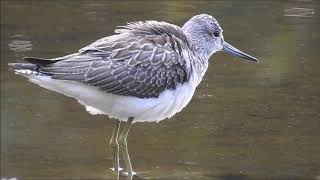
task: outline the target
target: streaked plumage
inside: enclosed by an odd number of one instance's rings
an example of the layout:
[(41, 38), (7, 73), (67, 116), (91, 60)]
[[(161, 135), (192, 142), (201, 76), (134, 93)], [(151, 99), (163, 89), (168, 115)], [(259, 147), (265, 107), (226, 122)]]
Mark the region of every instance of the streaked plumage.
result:
[[(32, 81), (46, 88), (66, 95), (74, 98), (84, 105), (91, 114), (105, 114), (111, 117), (125, 121), (130, 117), (135, 117), (135, 122), (140, 121), (159, 121), (171, 116), (180, 111), (190, 100), (207, 67), (207, 61), (202, 62), (200, 67), (197, 61), (198, 57), (193, 52), (192, 47), (182, 29), (178, 26), (163, 22), (151, 21), (131, 23), (116, 30), (118, 34), (101, 39), (79, 50), (79, 52), (71, 55), (54, 59), (25, 58), (25, 60), (31, 62), (34, 67), (30, 69), (42, 76), (23, 74)], [(176, 88), (184, 90), (178, 94), (169, 91), (160, 97), (165, 97), (163, 101), (155, 101), (159, 96), (167, 90), (175, 90)], [(84, 92), (92, 90), (93, 88), (98, 95), (87, 97)], [(15, 64), (15, 69), (24, 68), (31, 64)], [(186, 83), (190, 84), (191, 74), (193, 79), (192, 81), (195, 85), (184, 87)], [(72, 89), (61, 87), (69, 83)], [(77, 92), (73, 92), (76, 83), (79, 87)], [(192, 74), (195, 67), (200, 73)], [(193, 66), (195, 62), (198, 66)], [(133, 103), (129, 103), (131, 99)], [(96, 101), (103, 101), (99, 103)]]
[[(92, 114), (104, 114), (122, 121), (126, 121), (130, 124), (123, 136), (127, 135), (132, 122), (155, 121), (157, 122), (170, 117), (180, 111), (188, 104), (207, 69), (209, 57), (214, 53), (221, 50), (243, 58), (256, 61), (257, 59), (238, 50), (224, 41), (221, 28), (216, 20), (210, 15), (203, 14), (192, 17), (182, 28), (165, 22), (150, 21), (130, 23), (115, 30), (117, 34), (103, 38), (81, 49), (76, 53), (55, 59), (25, 58), (29, 63), (14, 63), (10, 64), (17, 74), (23, 75), (33, 82), (47, 89), (75, 98)], [(130, 160), (125, 160), (128, 171), (132, 173)], [(119, 168), (114, 161), (114, 169), (119, 171)], [(124, 157), (129, 158), (126, 154)]]
[(119, 95), (132, 96), (142, 98), (158, 97), (160, 93), (167, 89), (175, 89), (178, 84), (182, 84), (187, 81), (191, 73), (188, 69), (187, 60), (194, 56), (190, 53), (186, 55), (190, 57), (185, 57), (182, 51), (191, 52), (188, 44), (185, 44), (186, 38), (181, 29), (177, 26), (162, 22), (151, 21), (141, 22), (132, 23), (115, 31), (120, 34), (101, 39), (88, 46), (83, 48), (76, 54), (55, 60), (49, 60), (45, 62), (41, 59), (25, 58), (29, 61), (39, 65), (36, 70), (42, 74), (51, 76), (53, 79), (77, 81), (92, 86), (97, 87), (105, 92)]

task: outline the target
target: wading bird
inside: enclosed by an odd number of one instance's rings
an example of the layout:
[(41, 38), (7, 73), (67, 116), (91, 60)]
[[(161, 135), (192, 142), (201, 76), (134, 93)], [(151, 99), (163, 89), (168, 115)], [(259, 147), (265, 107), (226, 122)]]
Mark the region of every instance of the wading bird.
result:
[[(113, 155), (113, 169), (119, 179), (119, 174), (122, 170), (119, 165), (119, 152), (122, 154), (127, 175), (131, 180), (134, 174), (128, 152), (126, 139), (132, 124), (136, 122), (157, 122), (171, 117), (182, 110), (189, 102), (208, 67), (208, 59), (214, 52), (222, 51), (248, 60), (257, 61), (257, 59), (237, 49), (224, 41), (222, 29), (215, 18), (206, 14), (201, 14), (193, 17), (181, 27), (166, 22), (150, 21), (130, 23), (115, 30), (115, 34), (101, 39), (81, 49), (77, 53), (52, 59), (25, 57), (26, 63), (10, 63), (9, 66), (14, 69), (16, 73), (25, 77), (30, 81), (39, 85), (44, 88), (66, 95), (75, 99), (84, 106), (89, 113), (106, 115), (117, 120), (110, 142), (111, 151)], [(121, 123), (125, 123), (123, 130), (119, 130)]]

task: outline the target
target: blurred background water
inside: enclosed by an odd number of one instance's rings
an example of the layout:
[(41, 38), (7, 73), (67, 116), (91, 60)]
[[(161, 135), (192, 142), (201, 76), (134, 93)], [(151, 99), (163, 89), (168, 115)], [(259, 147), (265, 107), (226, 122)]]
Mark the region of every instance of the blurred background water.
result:
[(170, 119), (159, 123), (135, 123), (128, 140), (133, 166), (142, 179), (237, 179), (320, 179), (320, 60), (319, 51), (320, 33), (319, 1), (314, 0), (264, 1), (243, 0), (217, 1), (104, 1), (46, 1), (30, 0), (28, 1), (1, 1), (1, 178), (11, 178), (36, 180), (57, 179), (111, 179), (115, 177), (109, 170), (112, 163), (108, 143), (115, 121), (102, 116), (91, 116), (74, 100), (41, 88), (10, 72), (6, 63), (20, 61), (23, 56), (34, 56), (52, 58), (72, 53), (100, 38), (112, 34), (117, 25), (123, 25), (130, 21), (154, 19), (181, 25), (195, 14), (206, 13), (213, 15), (224, 29), (224, 36), (226, 40), (240, 49), (259, 58), (261, 63), (252, 63), (220, 53), (213, 55), (210, 60), (210, 67), (191, 102), (183, 111)]

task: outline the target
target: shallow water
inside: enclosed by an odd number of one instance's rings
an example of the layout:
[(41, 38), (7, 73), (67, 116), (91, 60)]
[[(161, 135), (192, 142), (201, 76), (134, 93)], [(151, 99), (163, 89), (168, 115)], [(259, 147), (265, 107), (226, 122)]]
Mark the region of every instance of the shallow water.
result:
[(233, 1), (225, 2), (198, 1), (194, 2), (176, 1), (123, 1), (119, 2), (103, 1), (73, 2), (61, 1), (1, 1), (1, 178), (34, 179), (112, 179), (116, 177), (109, 170), (112, 163), (110, 152), (107, 147), (115, 121), (102, 116), (91, 116), (74, 100), (38, 87), (9, 71), (6, 63), (20, 61), (23, 56), (57, 57), (74, 52), (99, 38), (112, 34), (115, 27), (129, 21), (151, 19), (161, 20), (181, 25), (193, 15), (206, 12), (217, 18), (224, 30), (225, 40), (248, 53), (260, 58), (260, 63), (251, 63), (219, 53), (211, 57), (209, 69), (191, 102), (183, 111), (172, 118), (158, 123), (134, 123), (128, 142), (134, 168), (141, 179), (224, 179), (320, 179), (320, 63), (319, 59), (320, 23), (319, 13), (320, 3), (314, 0), (302, 1)]

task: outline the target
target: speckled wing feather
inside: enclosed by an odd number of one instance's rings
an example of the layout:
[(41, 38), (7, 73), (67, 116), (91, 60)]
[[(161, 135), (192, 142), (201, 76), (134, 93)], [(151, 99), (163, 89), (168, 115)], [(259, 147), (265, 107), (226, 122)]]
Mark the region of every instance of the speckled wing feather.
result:
[(129, 96), (133, 96), (141, 98), (158, 97), (160, 93), (167, 89), (174, 89), (179, 85), (187, 81), (189, 77), (188, 65), (183, 56), (183, 48), (188, 48), (187, 40), (182, 31), (179, 27), (167, 23), (152, 21), (145, 22), (136, 22), (123, 27), (124, 28), (116, 31), (120, 34), (103, 38), (80, 50), (78, 54), (74, 54), (54, 63), (48, 64), (40, 67), (39, 72), (50, 75), (55, 79), (79, 81), (89, 85), (94, 86), (108, 93)]

